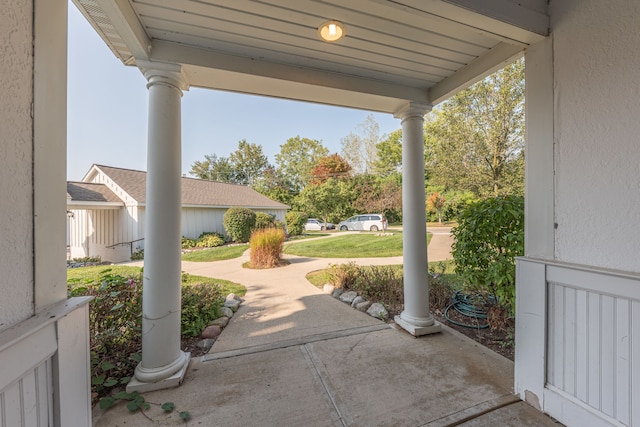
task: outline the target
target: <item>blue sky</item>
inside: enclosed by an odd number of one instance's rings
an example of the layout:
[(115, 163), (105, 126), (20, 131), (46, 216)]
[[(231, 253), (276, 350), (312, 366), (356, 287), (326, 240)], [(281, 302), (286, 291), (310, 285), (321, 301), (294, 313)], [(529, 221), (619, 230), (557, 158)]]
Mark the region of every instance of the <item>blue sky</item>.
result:
[[(79, 181), (94, 163), (146, 171), (147, 122), (148, 98), (145, 80), (137, 68), (124, 66), (113, 54), (74, 6), (69, 3), (68, 115), (67, 179)], [(340, 140), (352, 132), (372, 113), (379, 125), (381, 136), (400, 128), (400, 121), (389, 114), (378, 113), (218, 91), (193, 88), (182, 97), (182, 171), (186, 175), (194, 161), (201, 160), (208, 154), (227, 156), (237, 148), (237, 143), (242, 139), (261, 145), (272, 163), (282, 144), (289, 138), (297, 136), (320, 140), (332, 152), (341, 152)]]

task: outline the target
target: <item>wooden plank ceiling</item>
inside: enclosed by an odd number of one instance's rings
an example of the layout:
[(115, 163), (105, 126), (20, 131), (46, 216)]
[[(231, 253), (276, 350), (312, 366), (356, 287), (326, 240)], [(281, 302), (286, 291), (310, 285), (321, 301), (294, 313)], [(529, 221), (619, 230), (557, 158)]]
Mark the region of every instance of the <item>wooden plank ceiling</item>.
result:
[[(547, 35), (549, 25), (545, 0), (396, 0), (73, 0), (114, 53), (125, 65), (135, 65), (137, 60), (174, 62), (181, 64), (190, 84), (195, 86), (331, 104), (392, 113), (409, 101), (435, 104), (514, 59), (528, 46)], [(323, 42), (318, 35), (318, 27), (327, 20), (339, 20), (346, 27), (346, 37), (334, 43)]]

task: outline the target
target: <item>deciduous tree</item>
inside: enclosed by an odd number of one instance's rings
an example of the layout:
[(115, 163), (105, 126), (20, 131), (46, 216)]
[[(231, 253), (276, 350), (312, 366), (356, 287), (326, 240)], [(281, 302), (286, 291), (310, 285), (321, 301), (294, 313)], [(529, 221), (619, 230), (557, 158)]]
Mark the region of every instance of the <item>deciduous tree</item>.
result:
[(329, 178), (342, 179), (350, 177), (351, 166), (343, 157), (336, 153), (335, 153), (328, 156), (322, 157), (311, 171), (312, 179), (311, 183), (315, 185), (323, 183)]
[(374, 170), (374, 164), (377, 158), (377, 146), (380, 141), (379, 126), (372, 115), (368, 115), (363, 123), (356, 126), (356, 133), (351, 133), (341, 140), (342, 146), (342, 155), (349, 163), (352, 167), (355, 174), (364, 173), (372, 173)]
[(262, 146), (258, 144), (249, 143), (244, 139), (238, 142), (238, 148), (230, 154), (229, 158), (234, 174), (234, 182), (241, 184), (250, 185), (254, 183), (258, 177), (260, 177), (265, 169), (269, 166), (268, 157), (264, 155)]
[(291, 186), (294, 193), (299, 193), (305, 185), (309, 183), (311, 179), (311, 172), (313, 168), (321, 158), (329, 154), (328, 149), (322, 145), (321, 141), (296, 136), (296, 137), (288, 139), (286, 143), (280, 146), (280, 152), (275, 155), (276, 166), (278, 171)]
[(193, 164), (189, 174), (200, 179), (212, 181), (229, 182), (234, 182), (235, 176), (229, 159), (225, 157), (218, 157), (214, 154), (210, 155), (205, 155), (205, 161), (195, 161)]
[(524, 65), (522, 61), (517, 61), (465, 90), (455, 95), (440, 108), (430, 113), (436, 116), (425, 125), (429, 148), (431, 155), (427, 169), (431, 171), (431, 183), (459, 190), (469, 190), (481, 196), (511, 193), (521, 193), (523, 188), (524, 144)]

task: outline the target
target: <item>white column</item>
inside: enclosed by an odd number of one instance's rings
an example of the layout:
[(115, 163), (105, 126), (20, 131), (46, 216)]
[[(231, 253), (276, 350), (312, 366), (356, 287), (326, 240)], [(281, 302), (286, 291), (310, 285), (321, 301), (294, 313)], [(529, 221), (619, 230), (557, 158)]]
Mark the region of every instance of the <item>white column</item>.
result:
[(424, 104), (409, 103), (394, 115), (401, 120), (402, 125), (403, 191), (403, 248), (404, 270), (404, 310), (399, 316), (395, 316), (395, 322), (414, 336), (418, 336), (440, 332), (441, 328), (439, 323), (435, 322), (430, 313), (429, 303), (425, 192), (424, 165), (424, 115), (432, 106)]
[(128, 385), (127, 390), (149, 391), (177, 386), (182, 382), (191, 356), (180, 350), (181, 282), (181, 217), (181, 102), (182, 90), (188, 88), (179, 65), (136, 61), (148, 81), (149, 97), (149, 108), (145, 226), (145, 254), (143, 280), (142, 360), (135, 370), (135, 379)]

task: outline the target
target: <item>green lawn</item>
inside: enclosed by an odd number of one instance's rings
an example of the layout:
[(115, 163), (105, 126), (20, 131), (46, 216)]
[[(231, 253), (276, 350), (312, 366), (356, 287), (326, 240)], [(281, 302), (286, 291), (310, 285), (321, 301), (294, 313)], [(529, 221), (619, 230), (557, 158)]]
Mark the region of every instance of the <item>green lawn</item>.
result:
[(231, 259), (240, 257), (248, 248), (249, 244), (242, 244), (238, 245), (228, 245), (206, 249), (193, 251), (182, 255), (182, 261), (207, 262)]
[[(284, 253), (300, 256), (323, 258), (353, 258), (376, 257), (385, 257), (398, 256), (402, 255), (402, 233), (398, 231), (393, 231), (393, 235), (387, 236), (379, 236), (374, 233), (367, 233), (351, 234), (311, 241), (293, 242), (285, 246)], [(431, 234), (427, 235), (427, 245), (431, 238)]]
[[(98, 282), (103, 275), (108, 273), (125, 277), (140, 274), (141, 267), (114, 265), (111, 266), (98, 266), (74, 268), (67, 270), (67, 284), (72, 288), (79, 286)], [(223, 291), (223, 294), (233, 293), (242, 296), (246, 293), (246, 288), (242, 285), (226, 280), (194, 275), (186, 274), (183, 277), (183, 285), (190, 286), (202, 283), (209, 283), (213, 282), (219, 285)]]

